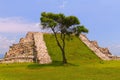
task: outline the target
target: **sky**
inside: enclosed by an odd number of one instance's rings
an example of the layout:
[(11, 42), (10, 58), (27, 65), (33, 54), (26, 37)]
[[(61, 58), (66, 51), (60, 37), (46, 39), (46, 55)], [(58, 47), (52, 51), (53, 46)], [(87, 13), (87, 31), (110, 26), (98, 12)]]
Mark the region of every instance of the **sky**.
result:
[(8, 50), (10, 45), (18, 43), (20, 38), (23, 37), (25, 37), (25, 34), (29, 31), (36, 31), (43, 32), (40, 25), (40, 16), (41, 12), (64, 13), (66, 16), (70, 16), (72, 15), (78, 17), (82, 25), (89, 29), (89, 34), (88, 32), (87, 37), (91, 40), (96, 40), (101, 47), (105, 47), (109, 48), (110, 52), (114, 55), (116, 55), (120, 56), (120, 36), (119, 38), (120, 30), (120, 21), (120, 0), (0, 0), (0, 56), (3, 56)]

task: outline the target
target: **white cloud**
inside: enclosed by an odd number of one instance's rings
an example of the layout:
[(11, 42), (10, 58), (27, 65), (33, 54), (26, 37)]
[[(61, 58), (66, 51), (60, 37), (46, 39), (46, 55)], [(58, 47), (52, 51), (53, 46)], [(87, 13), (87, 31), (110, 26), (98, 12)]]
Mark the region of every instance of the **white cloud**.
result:
[(120, 44), (113, 44), (108, 47), (111, 53), (114, 55), (120, 56)]
[(64, 0), (60, 6), (59, 7), (60, 9), (64, 9), (67, 3), (68, 2)]
[(38, 23), (33, 23), (27, 22), (24, 18), (18, 17), (13, 17), (11, 18), (0, 18), (0, 32), (12, 32), (13, 33), (18, 32), (22, 32), (35, 31), (41, 31), (40, 26), (40, 24), (38, 27)]
[[(20, 40), (19, 39), (15, 39), (15, 37), (14, 38), (9, 36), (10, 37), (5, 36), (8, 34), (4, 35), (1, 34), (3, 33), (7, 33), (11, 34), (12, 32), (12, 36), (17, 36), (16, 35), (17, 33), (24, 34), (30, 31), (34, 31), (37, 32), (35, 31), (44, 32), (50, 31), (48, 30), (50, 29), (46, 30), (42, 30), (42, 25), (41, 27), (40, 23), (33, 23), (29, 22), (23, 18), (19, 17), (12, 17), (8, 18), (0, 18), (0, 34), (1, 32), (0, 39), (0, 54), (5, 54), (5, 52), (7, 52), (9, 48), (9, 46), (10, 46), (14, 43), (16, 43), (16, 40)], [(21, 37), (20, 34), (19, 37)]]
[(5, 49), (9, 47), (8, 45), (10, 45), (14, 43), (16, 41), (14, 40), (10, 40), (5, 37), (1, 36), (0, 37), (0, 48)]
[(0, 36), (0, 54), (6, 54), (4, 53), (8, 50), (9, 46), (13, 44), (14, 42), (15, 44), (15, 40), (9, 40), (8, 38), (1, 35)]
[(0, 39), (0, 54), (3, 54), (8, 51), (10, 45), (11, 45), (16, 42), (15, 40), (17, 39), (11, 38), (9, 37), (11, 36), (7, 37), (4, 35), (1, 34), (3, 33), (9, 33), (9, 34), (13, 33), (13, 36), (17, 34), (15, 33), (19, 33), (22, 34), (20, 33), (24, 34), (29, 31), (40, 31), (38, 32), (43, 31), (41, 29), (41, 25), (40, 27), (39, 23), (31, 23), (24, 19), (25, 18), (17, 17), (12, 17), (8, 18), (0, 18), (0, 34), (1, 32)]

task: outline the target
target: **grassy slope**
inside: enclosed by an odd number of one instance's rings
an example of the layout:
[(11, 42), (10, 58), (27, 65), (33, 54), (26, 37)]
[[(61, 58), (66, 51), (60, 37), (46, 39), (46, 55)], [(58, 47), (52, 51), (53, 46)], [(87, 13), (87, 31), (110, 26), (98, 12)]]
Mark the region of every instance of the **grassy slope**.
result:
[(101, 60), (90, 50), (77, 38), (75, 38), (69, 41), (67, 41), (67, 46), (66, 51), (67, 57), (69, 64), (67, 65), (61, 65), (61, 53), (59, 49), (56, 44), (54, 37), (51, 35), (47, 35), (47, 33), (44, 37), (48, 48), (49, 53), (52, 57), (53, 61), (53, 64), (46, 65), (42, 65), (30, 63), (16, 64), (0, 64), (0, 80), (109, 80), (119, 80), (120, 78), (120, 61), (103, 61)]
[[(89, 48), (88, 49), (84, 43), (83, 45), (83, 43), (79, 38), (73, 37), (72, 36), (71, 40), (66, 40), (66, 55), (69, 63), (74, 64), (75, 64), (79, 65), (80, 63), (89, 62), (89, 61), (92, 62), (100, 61), (100, 59), (98, 59), (98, 58)], [(54, 40), (54, 35), (50, 35), (46, 34), (44, 37), (46, 42), (47, 48), (48, 46), (48, 51), (51, 56), (53, 61), (62, 61), (61, 51), (60, 50), (56, 43), (55, 38)]]

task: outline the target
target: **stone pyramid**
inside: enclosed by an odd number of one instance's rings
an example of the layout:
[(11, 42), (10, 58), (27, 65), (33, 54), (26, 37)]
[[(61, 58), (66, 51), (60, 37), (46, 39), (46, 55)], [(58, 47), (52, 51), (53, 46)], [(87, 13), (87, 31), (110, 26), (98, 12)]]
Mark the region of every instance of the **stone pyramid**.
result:
[(5, 55), (4, 59), (0, 61), (2, 63), (7, 63), (22, 62), (36, 62), (42, 64), (47, 64), (52, 62), (52, 61), (47, 51), (47, 48), (43, 38), (43, 33), (37, 32), (28, 32), (25, 38), (21, 38), (18, 44), (14, 44), (11, 46), (10, 46), (9, 50)]

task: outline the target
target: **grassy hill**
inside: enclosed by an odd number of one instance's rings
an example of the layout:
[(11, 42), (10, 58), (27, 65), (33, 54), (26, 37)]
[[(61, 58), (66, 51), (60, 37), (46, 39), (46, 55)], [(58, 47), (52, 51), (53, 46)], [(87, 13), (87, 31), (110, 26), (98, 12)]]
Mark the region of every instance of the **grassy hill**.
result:
[(70, 40), (65, 40), (67, 41), (66, 46), (66, 53), (69, 64), (65, 65), (62, 65), (62, 60), (61, 53), (55, 41), (54, 36), (49, 34), (45, 34), (44, 36), (44, 40), (45, 39), (49, 54), (51, 55), (53, 62), (52, 64), (44, 65), (37, 64), (33, 63), (25, 63), (19, 64), (21, 63), (9, 64), (0, 64), (0, 80), (109, 80), (119, 80), (120, 78), (120, 61), (103, 61), (98, 58), (87, 46), (82, 43), (80, 39), (74, 37)]
[[(79, 65), (79, 64), (87, 62), (87, 63), (92, 62), (100, 61), (100, 59), (98, 59), (98, 57), (84, 44), (80, 39), (75, 37), (74, 35), (70, 40), (66, 40), (66, 47), (65, 51), (66, 49), (66, 54), (68, 61), (68, 63), (72, 64), (76, 64)], [(57, 61), (61, 62), (62, 60), (61, 52), (59, 48), (56, 43), (54, 36), (55, 35), (50, 34), (52, 35), (48, 34), (46, 34), (44, 35), (44, 39), (45, 39), (48, 50), (49, 53), (52, 58), (53, 61)], [(85, 62), (82, 62), (83, 61)]]

